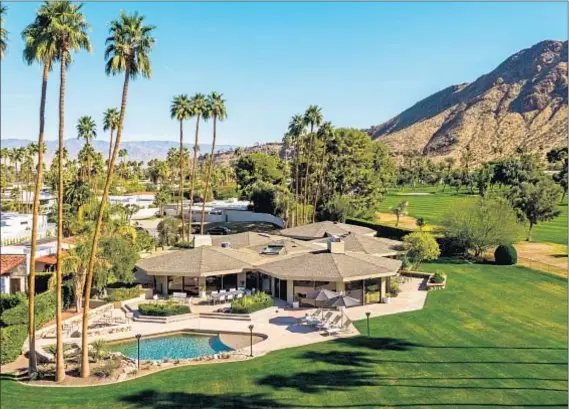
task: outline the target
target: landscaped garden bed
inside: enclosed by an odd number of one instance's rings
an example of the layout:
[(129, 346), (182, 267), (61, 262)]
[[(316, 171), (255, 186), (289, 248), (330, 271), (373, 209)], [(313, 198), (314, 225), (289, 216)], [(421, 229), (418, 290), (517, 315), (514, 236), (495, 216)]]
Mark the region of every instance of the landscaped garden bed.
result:
[(263, 292), (258, 292), (250, 296), (245, 296), (239, 299), (235, 300), (231, 303), (231, 313), (236, 314), (248, 314), (268, 308), (272, 307), (275, 304), (271, 296)]
[(138, 305), (138, 309), (141, 315), (150, 316), (161, 317), (165, 317), (186, 314), (190, 314), (191, 310), (189, 306), (181, 304), (167, 302), (165, 303), (147, 303)]
[(427, 289), (430, 290), (444, 289), (446, 286), (447, 277), (446, 274), (437, 271), (429, 277), (427, 284)]

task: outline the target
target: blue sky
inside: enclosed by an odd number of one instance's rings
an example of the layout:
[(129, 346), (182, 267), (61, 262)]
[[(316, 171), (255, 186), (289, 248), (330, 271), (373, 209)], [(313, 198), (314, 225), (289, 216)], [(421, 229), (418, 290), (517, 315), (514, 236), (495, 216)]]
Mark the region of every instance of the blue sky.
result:
[[(567, 3), (270, 3), (94, 2), (85, 4), (83, 10), (91, 27), (92, 54), (81, 52), (68, 73), (65, 118), (66, 139), (75, 137), (75, 124), (81, 115), (92, 115), (100, 123), (103, 110), (120, 104), (122, 77), (107, 77), (104, 72), (104, 40), (107, 35), (109, 21), (117, 17), (121, 9), (140, 12), (155, 26), (156, 47), (152, 55), (153, 75), (150, 80), (139, 79), (130, 85), (123, 140), (177, 140), (179, 126), (168, 117), (171, 98), (176, 94), (217, 91), (223, 93), (227, 101), (229, 118), (218, 127), (220, 144), (248, 145), (281, 139), (291, 115), (304, 111), (309, 104), (321, 105), (325, 118), (338, 126), (365, 127), (385, 121), (428, 95), (450, 85), (470, 81), (491, 70), (511, 54), (545, 39), (567, 40)], [(9, 8), (5, 25), (10, 34), (9, 49), (2, 63), (1, 82), (1, 138), (37, 139), (41, 67), (24, 65), (21, 58), (22, 42), (20, 32), (32, 20), (39, 3), (4, 3)], [(57, 139), (58, 74), (55, 70), (49, 78), (46, 123), (46, 138)], [(204, 125), (201, 141), (207, 144), (211, 138), (210, 125)], [(192, 138), (194, 121), (187, 123), (187, 139)], [(107, 139), (100, 128), (98, 139)]]

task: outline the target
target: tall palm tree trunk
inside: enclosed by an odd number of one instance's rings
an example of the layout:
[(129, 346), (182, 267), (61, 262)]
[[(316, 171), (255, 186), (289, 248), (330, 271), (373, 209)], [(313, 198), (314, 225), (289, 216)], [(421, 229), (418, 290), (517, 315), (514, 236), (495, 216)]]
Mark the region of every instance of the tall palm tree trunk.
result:
[(109, 163), (112, 154), (113, 144), (113, 132), (114, 130), (111, 126), (110, 133), (109, 151), (108, 158), (107, 166), (108, 168), (110, 161)]
[(294, 226), (298, 226), (298, 210), (299, 188), (299, 162), (300, 158), (299, 141), (299, 136), (296, 137), (295, 168), (295, 192), (294, 215)]
[(48, 76), (50, 65), (44, 64), (41, 93), (40, 108), (40, 126), (38, 140), (39, 149), (38, 156), (38, 162), (33, 204), (33, 210), (31, 240), (30, 269), (28, 279), (29, 306), (28, 313), (29, 326), (28, 330), (29, 342), (29, 373), (37, 372), (37, 362), (35, 350), (35, 261), (37, 249), (37, 229), (39, 213), (39, 196), (42, 183), (43, 165), (43, 151), (45, 120), (45, 108)]
[(199, 133), (200, 113), (196, 117), (196, 127), (195, 131), (194, 152), (192, 162), (192, 169), (190, 191), (190, 197), (189, 220), (189, 224), (188, 239), (191, 240), (192, 230), (192, 213), (194, 192), (196, 177), (196, 170), (198, 149)]
[(184, 185), (183, 158), (183, 120), (180, 120), (180, 149), (179, 156), (180, 178), (179, 192), (180, 200), (180, 209), (182, 225), (182, 240), (185, 236), (185, 227), (184, 208), (183, 185)]
[(63, 217), (63, 192), (64, 188), (63, 171), (64, 128), (64, 101), (66, 81), (66, 68), (65, 66), (67, 54), (64, 50), (61, 57), (60, 80), (59, 113), (59, 129), (58, 142), (59, 146), (58, 159), (59, 163), (58, 170), (58, 205), (57, 248), (56, 281), (56, 334), (57, 339), (56, 346), (56, 379), (59, 383), (65, 378), (65, 374), (63, 350), (62, 318), (62, 263)]
[[(324, 150), (320, 159), (320, 171), (319, 176), (317, 180), (317, 183), (314, 204), (313, 206), (312, 223), (315, 223), (316, 210), (318, 201), (320, 197), (320, 195), (323, 185), (324, 174), (324, 170), (326, 155), (326, 151)], [(317, 172), (318, 174), (318, 169)]]
[(90, 376), (88, 346), (88, 337), (87, 333), (88, 327), (88, 319), (90, 296), (92, 285), (94, 266), (102, 224), (104, 209), (107, 203), (109, 190), (111, 184), (114, 168), (114, 164), (119, 152), (123, 123), (126, 109), (128, 88), (130, 73), (130, 65), (128, 65), (125, 71), (125, 78), (123, 87), (121, 107), (118, 127), (114, 147), (107, 172), (107, 176), (97, 218), (89, 261), (86, 280), (85, 293), (85, 300), (83, 309), (82, 332), (82, 342), (81, 353), (82, 355), (81, 374), (82, 379)]
[(214, 159), (215, 146), (216, 142), (216, 131), (217, 115), (214, 115), (213, 122), (213, 136), (211, 152), (209, 164), (207, 172), (207, 177), (206, 181), (204, 197), (202, 207), (201, 217), (200, 234), (203, 234), (205, 217), (205, 209), (211, 181), (211, 177)]
[(313, 127), (311, 124), (310, 134), (309, 149), (308, 147), (306, 156), (307, 160), (307, 164), (304, 187), (305, 189), (304, 193), (303, 206), (304, 210), (303, 223), (306, 223), (308, 219), (308, 199), (309, 195), (311, 174), (310, 173), (310, 154), (313, 153), (314, 143)]

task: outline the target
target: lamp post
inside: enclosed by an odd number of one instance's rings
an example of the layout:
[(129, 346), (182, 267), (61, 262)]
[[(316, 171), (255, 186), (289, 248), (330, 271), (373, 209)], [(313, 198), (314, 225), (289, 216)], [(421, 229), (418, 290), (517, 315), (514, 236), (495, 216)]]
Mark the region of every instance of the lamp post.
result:
[(372, 313), (368, 311), (368, 312), (365, 313), (367, 318), (367, 334), (369, 338), (370, 336), (370, 328), (369, 319), (371, 314)]
[(135, 336), (137, 340), (137, 349), (138, 355), (137, 366), (139, 370), (140, 368), (140, 344), (141, 334), (136, 334)]
[(253, 331), (254, 325), (252, 324), (249, 325), (250, 335), (250, 357), (253, 357)]

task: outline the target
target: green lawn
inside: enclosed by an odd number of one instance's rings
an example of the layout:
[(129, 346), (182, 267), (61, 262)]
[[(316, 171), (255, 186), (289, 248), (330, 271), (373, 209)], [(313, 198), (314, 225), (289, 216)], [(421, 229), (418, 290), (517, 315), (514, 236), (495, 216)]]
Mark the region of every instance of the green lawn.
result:
[[(272, 407), (283, 408), (428, 408), (567, 407), (567, 280), (519, 267), (501, 267), (490, 265), (438, 263), (423, 266), (427, 271), (444, 270), (450, 275), (447, 289), (429, 294), (425, 310), (371, 319), (371, 339), (363, 336), (275, 352), (248, 362), (207, 365), (174, 369), (120, 384), (90, 388), (30, 388), (5, 379), (1, 384), (2, 407), (11, 409), (122, 408), (161, 409), (182, 408), (259, 409)], [(363, 334), (367, 331), (364, 321), (356, 324)]]
[[(440, 193), (423, 196), (405, 196), (392, 192), (381, 202), (380, 211), (384, 212), (388, 212), (390, 207), (394, 206), (406, 199), (409, 203), (408, 211), (410, 216), (417, 218), (423, 217), (428, 224), (435, 225), (440, 223), (448, 210), (469, 201), (478, 200), (479, 195), (471, 195), (461, 192), (460, 194), (450, 193), (447, 189), (447, 193)], [(534, 229), (532, 236), (532, 240), (538, 242), (550, 242), (560, 244), (567, 245), (568, 241), (568, 218), (567, 199), (560, 207), (561, 215), (552, 221), (538, 224)], [(418, 190), (418, 192), (429, 192), (434, 193), (433, 189)], [(408, 189), (403, 192), (410, 192)]]

